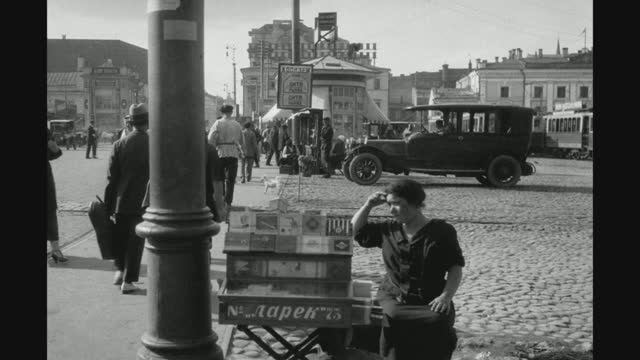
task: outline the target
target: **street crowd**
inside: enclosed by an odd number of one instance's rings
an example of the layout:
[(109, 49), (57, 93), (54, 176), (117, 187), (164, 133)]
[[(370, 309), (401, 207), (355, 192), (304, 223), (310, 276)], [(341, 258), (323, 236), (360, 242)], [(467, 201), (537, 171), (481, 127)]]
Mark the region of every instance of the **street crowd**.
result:
[[(460, 283), (465, 262), (454, 227), (443, 220), (426, 218), (422, 211), (426, 196), (421, 184), (405, 178), (391, 184), (385, 190), (372, 193), (353, 217), (352, 221), (355, 241), (363, 247), (380, 247), (386, 270), (386, 275), (376, 297), (385, 314), (380, 337), (380, 354), (387, 359), (412, 359), (414, 354), (422, 354), (422, 358), (449, 360), (458, 341), (453, 327), (455, 315), (453, 299)], [(146, 104), (133, 104), (112, 148), (106, 175), (108, 182), (104, 192), (104, 202), (108, 215), (115, 220), (113, 243), (115, 273), (113, 281), (124, 295), (137, 291), (144, 241), (135, 231), (149, 202), (149, 116)], [(236, 180), (240, 164), (241, 183), (252, 182), (252, 166), (260, 167), (260, 153), (266, 153), (266, 166), (276, 165), (298, 167), (299, 149), (293, 145), (286, 122), (274, 122), (260, 133), (249, 120), (243, 126), (232, 117), (234, 106), (224, 105), (220, 110), (222, 117), (216, 120), (204, 134), (206, 150), (206, 202), (216, 223), (224, 221), (233, 203)], [(62, 153), (49, 133), (48, 141), (47, 216), (47, 238), (52, 248), (51, 257), (57, 264), (69, 261), (60, 251), (56, 205), (55, 185), (49, 161), (60, 157)], [(338, 136), (335, 140), (330, 117), (325, 117), (319, 134), (320, 144), (319, 153), (324, 171), (323, 177), (330, 178), (345, 156), (346, 145), (344, 136)], [(392, 220), (383, 222), (371, 222), (368, 217), (371, 209), (387, 203)], [(96, 158), (97, 135), (92, 121), (87, 131), (86, 159)]]

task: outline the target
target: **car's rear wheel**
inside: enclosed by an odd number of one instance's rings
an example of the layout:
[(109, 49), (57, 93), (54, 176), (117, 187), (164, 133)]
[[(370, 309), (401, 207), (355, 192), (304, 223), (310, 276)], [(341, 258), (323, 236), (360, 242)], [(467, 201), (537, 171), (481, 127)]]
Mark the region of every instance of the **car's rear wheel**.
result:
[(371, 185), (377, 182), (381, 176), (382, 172), (382, 163), (378, 157), (369, 153), (363, 153), (355, 156), (351, 161), (349, 165), (349, 170), (352, 181), (360, 185)]
[(476, 180), (481, 184), (487, 186), (491, 185), (487, 177), (488, 176), (482, 175), (478, 176), (476, 176)]
[(487, 178), (490, 184), (493, 186), (502, 188), (514, 186), (520, 179), (522, 170), (518, 161), (511, 156), (505, 155), (500, 155), (493, 159), (489, 165), (487, 173)]
[(351, 175), (349, 169), (350, 162), (345, 160), (342, 164), (342, 171), (346, 179), (350, 181), (353, 181), (351, 177)]

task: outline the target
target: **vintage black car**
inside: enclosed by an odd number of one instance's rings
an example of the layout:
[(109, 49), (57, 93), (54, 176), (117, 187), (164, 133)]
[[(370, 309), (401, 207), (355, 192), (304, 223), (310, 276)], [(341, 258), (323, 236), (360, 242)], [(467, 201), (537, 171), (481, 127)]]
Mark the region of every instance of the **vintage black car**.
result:
[(481, 184), (498, 187), (509, 187), (515, 185), (522, 176), (530, 175), (535, 172), (534, 166), (526, 161), (531, 139), (532, 120), (534, 113), (533, 109), (523, 107), (480, 104), (440, 104), (408, 107), (405, 111), (415, 112), (419, 130), (405, 139), (368, 139), (362, 144), (355, 147), (347, 154), (342, 168), (346, 178), (361, 185), (370, 185), (377, 182), (383, 171), (395, 174), (414, 172), (436, 175), (453, 175), (457, 177), (475, 177)]

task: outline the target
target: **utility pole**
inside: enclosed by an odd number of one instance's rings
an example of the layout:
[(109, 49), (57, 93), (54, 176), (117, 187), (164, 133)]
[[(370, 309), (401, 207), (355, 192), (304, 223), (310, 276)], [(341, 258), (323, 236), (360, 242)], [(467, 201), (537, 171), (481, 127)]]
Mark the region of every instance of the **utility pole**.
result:
[(260, 86), (259, 105), (258, 110), (260, 115), (262, 115), (263, 110), (264, 106), (263, 100), (264, 96), (264, 40), (260, 40)]
[(227, 45), (226, 48), (227, 49), (226, 56), (228, 59), (229, 55), (229, 50), (231, 50), (232, 54), (231, 54), (233, 69), (233, 98), (234, 104), (235, 118), (237, 122), (239, 114), (239, 108), (236, 95), (236, 72), (235, 51), (236, 49), (234, 45)]
[(299, 25), (300, 9), (299, 0), (292, 0), (293, 4), (292, 5), (293, 9), (292, 14), (292, 38), (291, 59), (294, 64), (300, 64), (300, 40)]
[(337, 59), (337, 50), (338, 32), (338, 28), (336, 24), (334, 31), (333, 49), (333, 57), (336, 57)]
[(137, 353), (137, 360), (222, 360), (224, 356), (216, 344), (218, 337), (212, 329), (211, 289), (208, 248), (211, 237), (219, 232), (220, 226), (212, 221), (212, 216), (205, 203), (204, 47), (204, 0), (184, 0), (177, 6), (168, 6), (169, 2), (152, 1), (147, 14), (148, 24), (149, 124), (153, 132), (149, 137), (149, 176), (150, 204), (143, 216), (144, 221), (136, 227), (136, 234), (146, 239), (147, 267), (147, 330), (142, 336), (143, 347)]

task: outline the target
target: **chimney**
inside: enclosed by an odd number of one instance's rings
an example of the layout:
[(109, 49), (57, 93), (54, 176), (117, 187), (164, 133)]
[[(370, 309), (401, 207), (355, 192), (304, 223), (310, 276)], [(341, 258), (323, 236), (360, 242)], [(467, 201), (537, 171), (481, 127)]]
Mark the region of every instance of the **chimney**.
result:
[(442, 67), (442, 86), (445, 87), (446, 87), (447, 78), (448, 78), (447, 74), (448, 70), (448, 64), (443, 64)]
[(563, 48), (562, 49), (562, 53), (563, 57), (568, 57), (569, 53), (568, 54), (568, 49), (569, 48), (565, 47)]
[(502, 62), (506, 62), (507, 61), (507, 57), (502, 57)]
[(517, 57), (515, 58), (519, 59), (522, 59), (522, 50), (521, 48), (518, 48), (516, 49), (517, 53)]
[(514, 55), (514, 51), (512, 48), (510, 51), (509, 49), (509, 53), (508, 57), (509, 55), (509, 60), (513, 59)]
[(539, 48), (541, 49), (538, 49), (538, 55), (541, 59), (543, 56), (543, 49)]
[(469, 60), (468, 67), (469, 72), (473, 71), (472, 70), (472, 64), (471, 60)]
[(82, 71), (82, 70), (85, 66), (85, 61), (84, 57), (80, 56), (78, 57), (77, 58), (77, 70), (78, 72)]
[(62, 34), (62, 39), (65, 40), (66, 38), (66, 34)]
[(499, 61), (499, 57), (497, 56), (495, 56), (495, 63), (498, 63)]
[(479, 58), (474, 59), (476, 60), (476, 68), (479, 68), (480, 63), (481, 65), (481, 59)]

